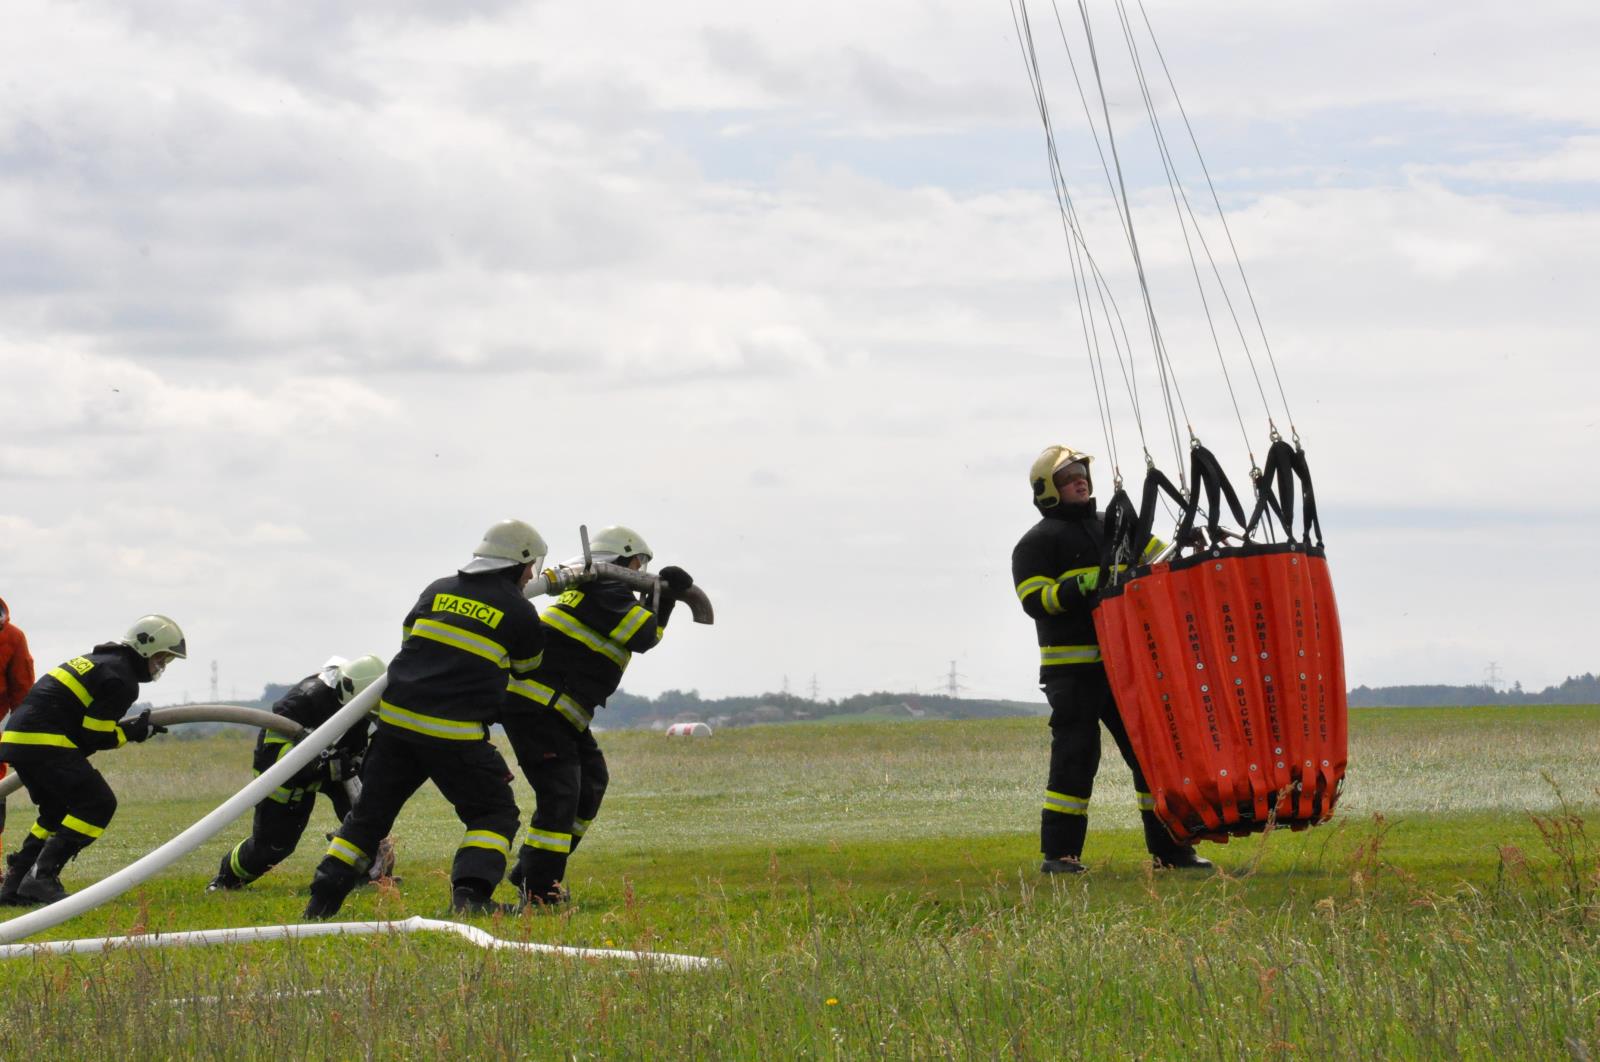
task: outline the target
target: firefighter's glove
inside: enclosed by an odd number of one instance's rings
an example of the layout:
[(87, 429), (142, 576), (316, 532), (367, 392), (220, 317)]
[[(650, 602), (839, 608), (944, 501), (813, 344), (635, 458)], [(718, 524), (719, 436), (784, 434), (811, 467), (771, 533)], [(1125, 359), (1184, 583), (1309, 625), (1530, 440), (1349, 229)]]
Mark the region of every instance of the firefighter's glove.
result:
[(1075, 580), (1079, 593), (1085, 597), (1089, 597), (1097, 592), (1099, 587), (1100, 569), (1094, 569), (1078, 575)]
[(694, 586), (694, 579), (682, 568), (674, 566), (666, 566), (660, 570), (659, 575), (660, 579), (667, 584), (674, 595), (681, 596)]
[(137, 717), (121, 721), (119, 725), (128, 741), (137, 743), (145, 741), (155, 734), (167, 733), (167, 728), (157, 724), (152, 724), (150, 720), (151, 709), (144, 709)]

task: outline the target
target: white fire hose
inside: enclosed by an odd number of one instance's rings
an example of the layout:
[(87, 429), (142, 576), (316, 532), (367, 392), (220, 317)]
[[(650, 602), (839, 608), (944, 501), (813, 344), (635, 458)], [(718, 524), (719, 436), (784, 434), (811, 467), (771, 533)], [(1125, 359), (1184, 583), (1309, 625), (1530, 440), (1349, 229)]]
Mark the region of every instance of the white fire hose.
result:
[[(297, 741), (305, 732), (305, 728), (296, 721), (269, 711), (237, 705), (213, 704), (200, 704), (157, 709), (151, 711), (150, 722), (154, 725), (169, 726), (186, 723), (209, 722), (233, 723), (272, 730)], [(0, 780), (0, 802), (23, 786), (14, 770)], [(353, 800), (356, 792), (349, 792)]]
[[(388, 680), (385, 674), (292, 748), (279, 761), (228, 800), (172, 840), (117, 873), (59, 901), (0, 924), (0, 959), (39, 955), (97, 953), (119, 947), (141, 948), (258, 942), (332, 936), (396, 935), (431, 931), (452, 933), (484, 948), (652, 963), (677, 970), (721, 966), (719, 959), (680, 954), (585, 948), (503, 940), (475, 927), (455, 922), (414, 917), (400, 921), (297, 924), (133, 935), (23, 944), (16, 942), (91, 910), (149, 879), (213, 837), (339, 739), (375, 706)], [(193, 705), (152, 711), (151, 722), (164, 725), (186, 722), (219, 721), (266, 727), (293, 737), (306, 733), (300, 724), (271, 712), (231, 705)], [(14, 773), (0, 782), (0, 799), (20, 785)]]
[(225, 802), (170, 841), (116, 873), (54, 903), (0, 923), (0, 944), (12, 943), (59, 924), (112, 899), (149, 879), (206, 842), (309, 764), (374, 707), (386, 686), (387, 676), (382, 675), (275, 763)]
[(564, 946), (537, 942), (504, 940), (476, 927), (455, 922), (415, 916), (401, 921), (337, 922), (205, 930), (19, 944), (0, 945), (0, 959), (42, 955), (98, 953), (119, 948), (147, 948), (249, 943), (320, 937), (395, 935), (432, 931), (452, 933), (484, 948), (534, 953), (567, 955), (579, 958), (616, 959), (653, 964), (679, 969), (696, 969), (722, 966), (720, 959), (681, 954)]

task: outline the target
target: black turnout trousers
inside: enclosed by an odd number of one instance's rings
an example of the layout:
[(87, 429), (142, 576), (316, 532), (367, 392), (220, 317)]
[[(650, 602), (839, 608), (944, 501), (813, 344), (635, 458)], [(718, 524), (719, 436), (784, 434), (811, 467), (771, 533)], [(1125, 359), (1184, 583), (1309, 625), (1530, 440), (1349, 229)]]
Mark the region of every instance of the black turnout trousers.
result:
[(451, 883), (478, 882), (492, 889), (503, 877), (511, 840), (516, 832), (519, 816), (510, 785), (511, 774), (502, 756), (487, 739), (462, 741), (403, 738), (391, 727), (380, 725), (373, 737), (362, 768), (362, 793), (339, 829), (327, 855), (318, 866), (316, 876), (354, 879), (366, 872), (382, 838), (388, 835), (400, 810), (422, 784), (431, 780), (452, 806), (467, 831), (453, 861)]
[(1118, 710), (1102, 664), (1079, 664), (1060, 667), (1061, 675), (1052, 675), (1044, 690), (1051, 709), (1050, 726), (1052, 738), (1047, 790), (1068, 798), (1076, 810), (1066, 813), (1045, 809), (1041, 815), (1041, 849), (1046, 858), (1081, 857), (1087, 829), (1087, 807), (1101, 758), (1100, 725), (1104, 724), (1132, 772), (1135, 789), (1143, 801), (1149, 791)]
[(578, 732), (558, 711), (547, 709), (508, 716), (502, 721), (519, 765), (536, 795), (536, 808), (519, 854), (516, 883), (526, 891), (543, 895), (565, 877), (567, 859), (600, 809), (609, 780), (607, 762), (590, 728)]

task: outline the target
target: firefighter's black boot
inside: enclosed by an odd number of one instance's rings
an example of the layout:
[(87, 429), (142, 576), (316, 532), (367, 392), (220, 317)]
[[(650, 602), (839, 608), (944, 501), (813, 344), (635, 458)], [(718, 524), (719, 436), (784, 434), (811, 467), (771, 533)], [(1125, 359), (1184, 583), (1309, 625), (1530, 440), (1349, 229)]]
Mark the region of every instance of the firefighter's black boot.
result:
[(451, 911), (456, 914), (481, 915), (504, 914), (514, 914), (518, 909), (516, 905), (499, 903), (492, 898), (493, 887), (490, 883), (477, 879), (463, 879), (453, 882)]
[(23, 906), (31, 904), (19, 896), (19, 890), (24, 878), (32, 867), (39, 854), (46, 844), (45, 840), (29, 833), (17, 851), (6, 857), (6, 870), (3, 881), (0, 881), (0, 906)]
[(1040, 872), (1048, 875), (1053, 874), (1082, 874), (1088, 870), (1077, 857), (1061, 856), (1061, 857), (1044, 859), (1040, 866)]
[(229, 891), (238, 890), (245, 885), (246, 881), (238, 876), (232, 865), (236, 849), (225, 854), (222, 858), (217, 875), (207, 885), (207, 892)]
[(63, 831), (55, 834), (45, 843), (32, 867), (19, 885), (18, 896), (26, 900), (46, 904), (55, 903), (69, 894), (60, 881), (59, 875), (66, 864), (88, 845), (89, 839)]
[(560, 881), (565, 868), (566, 859), (563, 855), (524, 845), (519, 852), (517, 863), (509, 876), (510, 881), (517, 889), (523, 907), (549, 907), (568, 902), (570, 897)]
[(1175, 841), (1153, 811), (1146, 810), (1141, 812), (1147, 848), (1152, 858), (1152, 864), (1155, 869), (1177, 869), (1209, 871), (1214, 869), (1214, 864), (1198, 855), (1192, 845), (1181, 844)]
[(1165, 855), (1153, 857), (1153, 867), (1158, 870), (1171, 869), (1209, 872), (1215, 869), (1214, 863), (1198, 855), (1192, 846), (1178, 846), (1176, 850)]

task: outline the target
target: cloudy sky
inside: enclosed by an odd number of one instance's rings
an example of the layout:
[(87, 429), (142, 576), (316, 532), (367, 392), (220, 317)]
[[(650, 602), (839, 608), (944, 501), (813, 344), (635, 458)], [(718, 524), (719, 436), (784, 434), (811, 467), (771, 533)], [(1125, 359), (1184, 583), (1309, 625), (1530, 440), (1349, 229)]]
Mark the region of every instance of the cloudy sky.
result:
[[(10, 0), (0, 56), (0, 587), (44, 669), (156, 610), (179, 619), (193, 650), (152, 692), (158, 701), (208, 698), (214, 660), (224, 698), (308, 674), (329, 654), (393, 653), (402, 616), (423, 584), (460, 564), (487, 523), (513, 514), (540, 527), (559, 558), (577, 551), (577, 525), (632, 524), (716, 601), (715, 627), (676, 623), (668, 644), (630, 669), (626, 688), (732, 693), (940, 689), (953, 666), (968, 695), (1034, 697), (1035, 645), (1011, 588), (1009, 550), (1032, 520), (1025, 470), (1042, 445), (1059, 440), (1099, 454), (1103, 495), (1110, 471), (1039, 124), (1007, 0), (613, 3), (606, 8), (530, 0), (350, 0), (335, 4)], [(1600, 264), (1600, 9), (1588, 2), (1146, 1), (1224, 206), (1317, 478), (1353, 684), (1483, 681), (1488, 667), (1534, 688), (1592, 669), (1598, 365), (1593, 357)], [(1098, 41), (1153, 299), (1195, 429), (1245, 480), (1246, 457), (1110, 5), (1094, 4)], [(1032, 8), (1069, 183), (1134, 334), (1143, 314), (1050, 12)], [(1124, 475), (1142, 475), (1136, 427), (1123, 403), (1112, 410)], [(1244, 388), (1245, 437), (1263, 447), (1267, 414)], [(1206, 198), (1176, 125), (1180, 173)], [(1165, 120), (1177, 120), (1163, 82), (1152, 85)]]

